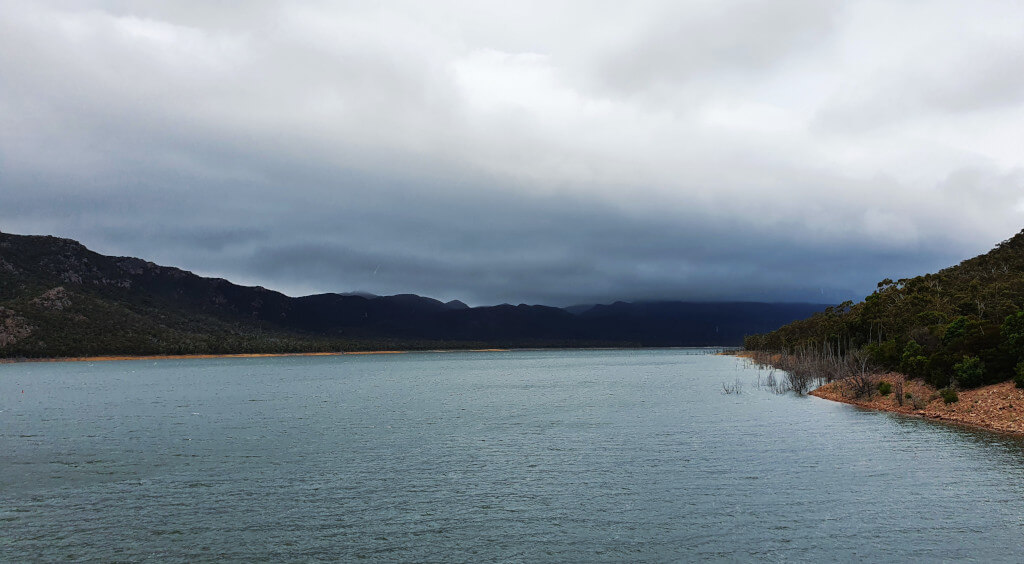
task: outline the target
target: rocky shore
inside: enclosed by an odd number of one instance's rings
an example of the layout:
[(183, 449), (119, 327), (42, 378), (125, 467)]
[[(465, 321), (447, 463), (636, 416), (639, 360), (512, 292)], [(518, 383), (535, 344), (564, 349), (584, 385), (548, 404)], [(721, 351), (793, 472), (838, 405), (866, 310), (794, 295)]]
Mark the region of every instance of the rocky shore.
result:
[[(836, 381), (824, 385), (809, 393), (817, 397), (870, 409), (893, 412), (976, 427), (998, 432), (1024, 436), (1024, 389), (1016, 388), (1011, 381), (958, 392), (958, 401), (946, 404), (937, 390), (919, 381), (906, 379), (902, 374), (891, 373), (871, 375), (875, 383), (885, 381), (893, 386), (894, 391), (885, 396), (877, 392), (868, 397), (857, 398), (846, 381)], [(903, 391), (902, 406), (897, 395), (901, 382)]]

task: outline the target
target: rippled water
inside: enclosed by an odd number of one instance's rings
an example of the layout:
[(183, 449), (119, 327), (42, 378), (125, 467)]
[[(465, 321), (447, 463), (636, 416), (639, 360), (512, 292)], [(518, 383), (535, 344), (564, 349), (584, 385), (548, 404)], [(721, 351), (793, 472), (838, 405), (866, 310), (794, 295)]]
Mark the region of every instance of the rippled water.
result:
[[(0, 558), (7, 560), (213, 560), (624, 561), (724, 560), (843, 561), (943, 560), (1020, 561), (1024, 554), (1024, 442), (1008, 437), (866, 411), (813, 398), (777, 395), (756, 388), (758, 373), (736, 358), (660, 350), (478, 353), (0, 365)], [(723, 394), (722, 383), (744, 382), (741, 395)]]

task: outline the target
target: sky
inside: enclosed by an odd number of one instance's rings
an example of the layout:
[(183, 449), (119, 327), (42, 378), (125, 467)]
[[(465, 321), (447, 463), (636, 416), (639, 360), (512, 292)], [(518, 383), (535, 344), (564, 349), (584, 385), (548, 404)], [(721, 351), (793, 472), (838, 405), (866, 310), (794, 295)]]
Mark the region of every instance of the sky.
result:
[(4, 0), (0, 5), (0, 232), (68, 236), (103, 254), (132, 256), (295, 295), (328, 292), (414, 293), (477, 305), (512, 303), (572, 304), (624, 300), (735, 300), (834, 303), (867, 295), (879, 280), (933, 272), (985, 251), (1024, 228), (1024, 4), (1014, 1), (793, 0), (426, 2)]

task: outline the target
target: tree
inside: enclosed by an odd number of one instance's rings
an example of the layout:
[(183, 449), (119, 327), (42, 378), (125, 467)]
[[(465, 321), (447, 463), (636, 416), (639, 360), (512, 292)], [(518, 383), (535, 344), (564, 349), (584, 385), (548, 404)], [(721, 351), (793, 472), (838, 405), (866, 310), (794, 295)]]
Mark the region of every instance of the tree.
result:
[(927, 366), (928, 359), (924, 354), (924, 349), (916, 341), (912, 340), (907, 343), (904, 349), (900, 362), (900, 370), (905, 374), (911, 377), (916, 378), (924, 376)]

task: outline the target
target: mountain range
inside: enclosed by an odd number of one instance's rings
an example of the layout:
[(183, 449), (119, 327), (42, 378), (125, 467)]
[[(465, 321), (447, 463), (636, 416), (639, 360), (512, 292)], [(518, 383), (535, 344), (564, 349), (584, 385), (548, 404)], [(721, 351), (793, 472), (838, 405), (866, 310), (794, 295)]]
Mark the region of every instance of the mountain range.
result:
[(193, 354), (497, 347), (554, 347), (739, 345), (746, 335), (766, 332), (826, 308), (824, 304), (735, 302), (700, 303), (675, 301), (578, 305), (566, 308), (522, 304), (470, 307), (458, 300), (446, 302), (411, 294), (377, 296), (363, 292), (333, 293), (294, 297), (261, 287), (248, 287), (135, 258), (103, 256), (72, 240), (48, 236), (0, 234), (0, 357), (60, 357), (98, 355)]

